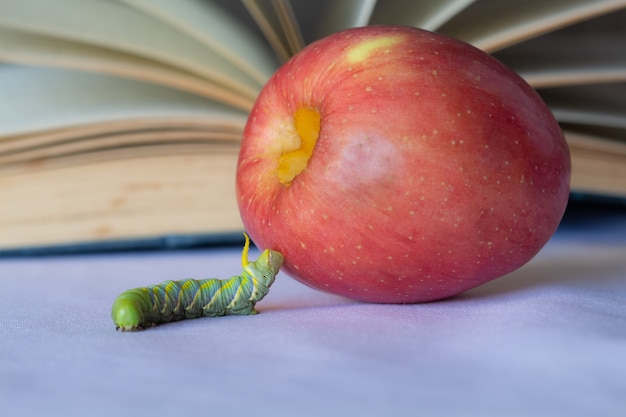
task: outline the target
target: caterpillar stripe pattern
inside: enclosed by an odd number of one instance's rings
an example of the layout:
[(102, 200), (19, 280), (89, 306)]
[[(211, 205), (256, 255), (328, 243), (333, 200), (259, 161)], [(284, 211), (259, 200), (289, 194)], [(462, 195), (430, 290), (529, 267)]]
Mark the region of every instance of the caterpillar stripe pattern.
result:
[(226, 315), (248, 315), (257, 313), (254, 307), (268, 292), (284, 260), (280, 252), (266, 249), (255, 262), (249, 262), (248, 255), (250, 240), (245, 233), (245, 243), (242, 255), (242, 263), (243, 271), (241, 275), (222, 280), (214, 278), (204, 279), (185, 279), (177, 281), (168, 280), (160, 284), (128, 290), (119, 295), (112, 306), (112, 318), (117, 330), (128, 331), (140, 330), (163, 323), (202, 317), (214, 317)]

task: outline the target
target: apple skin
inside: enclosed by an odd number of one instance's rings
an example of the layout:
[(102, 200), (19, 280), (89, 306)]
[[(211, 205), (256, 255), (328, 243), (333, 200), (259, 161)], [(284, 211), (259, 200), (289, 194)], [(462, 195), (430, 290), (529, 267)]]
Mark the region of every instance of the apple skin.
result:
[[(241, 217), (250, 236), (259, 247), (280, 251), (286, 257), (283, 269), (290, 276), (314, 288), (358, 300), (382, 303), (408, 303), (425, 302), (453, 296), (513, 271), (529, 261), (553, 235), (567, 206), (571, 165), (569, 151), (561, 131), (547, 106), (530, 86), (494, 58), (466, 43), (419, 29), (395, 26), (369, 26), (336, 33), (310, 45), (277, 70), (259, 95), (245, 128), (237, 170), (237, 194)], [(294, 113), (305, 106), (320, 113), (320, 133), (306, 168), (286, 185), (277, 180), (278, 161), (281, 155), (298, 144), (300, 140), (294, 126)]]

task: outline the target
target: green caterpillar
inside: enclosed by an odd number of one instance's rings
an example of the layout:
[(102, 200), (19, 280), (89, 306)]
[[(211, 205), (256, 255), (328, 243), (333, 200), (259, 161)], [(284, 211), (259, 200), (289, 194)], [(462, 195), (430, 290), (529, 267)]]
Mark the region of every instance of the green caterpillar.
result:
[(256, 314), (255, 303), (261, 300), (268, 292), (284, 260), (283, 255), (279, 252), (267, 249), (253, 262), (249, 262), (248, 255), (250, 240), (244, 232), (245, 240), (242, 256), (243, 271), (241, 275), (222, 280), (214, 278), (206, 279), (185, 279), (177, 281), (168, 280), (156, 285), (128, 290), (119, 295), (112, 306), (112, 318), (117, 330), (128, 331), (140, 330), (163, 323), (202, 317), (213, 317), (227, 315), (243, 315)]

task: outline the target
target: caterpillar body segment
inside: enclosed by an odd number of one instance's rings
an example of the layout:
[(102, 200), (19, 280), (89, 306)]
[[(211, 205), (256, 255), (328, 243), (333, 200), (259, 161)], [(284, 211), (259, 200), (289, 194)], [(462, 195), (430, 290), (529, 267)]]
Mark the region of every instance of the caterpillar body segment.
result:
[(245, 315), (256, 314), (255, 304), (267, 294), (284, 260), (281, 253), (268, 249), (262, 252), (255, 262), (248, 262), (249, 238), (244, 234), (246, 241), (242, 254), (243, 274), (222, 280), (218, 278), (170, 280), (158, 284), (128, 290), (119, 295), (113, 304), (111, 315), (117, 330), (128, 331), (138, 330), (164, 323), (202, 317), (214, 317), (228, 315)]

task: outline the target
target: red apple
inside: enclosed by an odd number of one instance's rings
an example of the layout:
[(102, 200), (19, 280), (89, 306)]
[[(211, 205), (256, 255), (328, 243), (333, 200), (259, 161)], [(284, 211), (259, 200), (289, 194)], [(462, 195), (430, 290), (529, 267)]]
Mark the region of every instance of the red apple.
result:
[(537, 93), (518, 76), (489, 55), (463, 42), (422, 30), (407, 27), (373, 26), (342, 31), (309, 45), (278, 70), (263, 89), (251, 113), (244, 134), (237, 170), (238, 203), (244, 224), (257, 246), (281, 251), (285, 257), (284, 272), (315, 288), (364, 301), (391, 303), (423, 302), (452, 296), (513, 271), (530, 260), (553, 235), (568, 202), (570, 163), (568, 148), (556, 121)]

